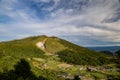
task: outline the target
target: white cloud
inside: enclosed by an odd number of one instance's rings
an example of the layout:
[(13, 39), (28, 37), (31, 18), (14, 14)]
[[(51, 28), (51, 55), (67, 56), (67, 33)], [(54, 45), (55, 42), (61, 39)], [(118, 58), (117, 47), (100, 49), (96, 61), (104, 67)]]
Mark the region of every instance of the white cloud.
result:
[(54, 2), (54, 3), (51, 7), (43, 8), (43, 10), (51, 11), (57, 7), (60, 1), (61, 0), (50, 0)]
[[(104, 22), (104, 20), (109, 19), (111, 15), (114, 15), (119, 6), (119, 4), (118, 0), (101, 0), (90, 0), (89, 4), (87, 6), (89, 7), (83, 7), (81, 11), (80, 9), (79, 11), (72, 8), (65, 9), (63, 7), (49, 14), (50, 16), (50, 18), (48, 20), (42, 21), (36, 16), (36, 12), (28, 7), (24, 8), (24, 9), (12, 11), (15, 5), (14, 3), (8, 3), (11, 2), (6, 0), (5, 5), (8, 5), (7, 7), (4, 7), (4, 5), (0, 5), (0, 14), (4, 14), (10, 17), (16, 21), (17, 22), (12, 23), (2, 24), (0, 24), (0, 29), (1, 27), (0, 33), (6, 34), (6, 36), (9, 32), (12, 35), (17, 35), (18, 37), (22, 37), (28, 35), (44, 34), (51, 35), (61, 36), (65, 35), (68, 36), (72, 35), (85, 36), (89, 37), (95, 40), (106, 41), (116, 42), (120, 42), (120, 20), (116, 21), (118, 22), (114, 22), (108, 23)], [(54, 0), (54, 5), (48, 8), (42, 8), (49, 11), (50, 11), (57, 7), (58, 3), (59, 5), (60, 0)], [(50, 0), (34, 0), (37, 2), (41, 1), (44, 2), (50, 2)], [(11, 0), (14, 1), (16, 0)], [(15, 31), (16, 33), (13, 32)], [(102, 2), (104, 1), (104, 3)], [(16, 1), (15, 3), (17, 3)], [(6, 32), (7, 30), (7, 34)]]
[(32, 0), (38, 3), (41, 2), (49, 3), (51, 1), (49, 0)]

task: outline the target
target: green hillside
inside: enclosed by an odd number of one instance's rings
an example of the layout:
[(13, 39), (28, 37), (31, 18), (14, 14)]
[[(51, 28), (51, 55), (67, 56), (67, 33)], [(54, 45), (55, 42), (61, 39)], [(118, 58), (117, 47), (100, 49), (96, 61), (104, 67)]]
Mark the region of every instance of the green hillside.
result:
[(68, 47), (66, 49), (60, 52), (58, 52), (59, 56), (61, 59), (61, 60), (66, 62), (69, 63), (81, 65), (95, 65), (93, 66), (97, 65), (95, 66), (99, 65), (108, 64), (109, 62), (108, 58), (109, 56), (108, 55), (96, 52), (83, 47), (73, 44), (67, 41), (61, 39), (60, 42), (62, 44), (66, 47)]
[[(0, 45), (0, 60), (1, 58), (0, 63), (0, 67), (1, 65), (0, 70), (2, 70), (2, 68), (9, 66), (11, 69), (12, 67), (16, 62), (17, 61), (21, 59), (22, 58), (37, 57), (45, 57), (44, 52), (38, 48), (36, 47), (35, 42), (37, 41), (38, 37), (28, 37), (30, 38), (20, 39), (22, 40), (17, 40), (5, 42), (1, 42)], [(43, 38), (42, 36), (41, 39)]]
[[(85, 76), (83, 77), (87, 78), (91, 78), (91, 80), (93, 80), (96, 78), (100, 79), (102, 75), (102, 78), (107, 78), (108, 76), (109, 75), (117, 76), (119, 75), (118, 71), (117, 71), (113, 74), (114, 73), (109, 74), (109, 73), (109, 69), (107, 73), (103, 72), (102, 73), (100, 69), (99, 71), (99, 67), (101, 69), (102, 66), (107, 66), (111, 64), (114, 66), (111, 66), (117, 70), (117, 69), (119, 68), (116, 68), (114, 61), (110, 61), (113, 59), (111, 59), (112, 57), (108, 55), (101, 53), (96, 52), (83, 47), (77, 45), (69, 42), (65, 40), (55, 37), (48, 37), (44, 35), (42, 36), (35, 36), (22, 39), (15, 40), (11, 41), (4, 42), (0, 42), (0, 77), (4, 75), (1, 73), (3, 73), (9, 76), (10, 69), (14, 75), (16, 75), (15, 71), (16, 69), (15, 65), (18, 64), (18, 65), (23, 63), (19, 62), (21, 59), (26, 63), (24, 64), (30, 64), (31, 68), (31, 71), (29, 68), (30, 75), (32, 76), (33, 74), (37, 76), (35, 77), (34, 75), (34, 79), (19, 79), (22, 80), (40, 80), (37, 77), (41, 76), (48, 79), (49, 80), (64, 80), (68, 77), (69, 78), (74, 78), (74, 76), (80, 74), (84, 74)], [(91, 67), (98, 68), (98, 70), (93, 73), (91, 73), (87, 72), (87, 67)], [(15, 79), (16, 80), (18, 80), (17, 76)], [(9, 80), (11, 79), (7, 79), (5, 80)], [(17, 75), (19, 78), (20, 78), (18, 75)], [(28, 65), (26, 66), (29, 67)], [(23, 60), (24, 59), (26, 60)]]

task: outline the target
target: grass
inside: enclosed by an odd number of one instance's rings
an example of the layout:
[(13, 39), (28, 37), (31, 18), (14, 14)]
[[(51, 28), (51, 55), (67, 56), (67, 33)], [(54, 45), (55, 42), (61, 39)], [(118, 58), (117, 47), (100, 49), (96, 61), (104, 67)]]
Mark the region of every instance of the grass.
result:
[[(93, 51), (87, 49), (71, 43), (67, 41), (54, 37), (41, 36), (37, 36), (35, 37), (30, 37), (18, 40), (11, 41), (5, 42), (0, 42), (0, 72), (1, 72), (7, 69), (9, 70), (13, 69), (14, 65), (18, 61), (22, 58), (25, 58), (30, 64), (32, 68), (32, 70), (36, 75), (37, 76), (41, 75), (48, 78), (48, 80), (64, 80), (64, 78), (60, 79), (56, 78), (56, 76), (62, 71), (67, 73), (72, 75), (70, 76), (73, 76), (77, 74), (83, 74), (86, 76), (84, 77), (89, 77), (93, 78), (98, 79), (106, 78), (106, 76), (111, 74), (112, 75), (116, 77), (120, 76), (119, 75), (119, 72), (115, 71), (115, 72), (108, 73), (110, 72), (103, 73), (97, 72), (90, 72), (92, 73), (85, 71), (87, 70), (80, 70), (78, 69), (82, 66), (80, 65), (76, 65), (72, 64), (73, 66), (68, 69), (60, 68), (57, 66), (66, 62), (60, 62), (60, 57), (56, 56), (55, 57), (56, 53), (63, 51), (66, 49), (72, 51), (72, 57), (78, 53), (76, 60), (77, 61), (82, 57), (81, 61), (82, 60), (85, 60), (82, 58), (87, 58), (90, 63), (92, 59), (95, 63), (97, 58), (98, 59), (99, 56), (104, 57), (108, 57), (107, 55)], [(47, 40), (45, 46), (46, 46), (45, 52), (36, 47), (38, 46), (34, 45), (38, 42), (41, 42), (45, 40), (46, 38)], [(43, 70), (41, 69), (41, 65), (43, 64), (48, 64), (47, 69)], [(118, 69), (115, 65), (111, 65), (109, 66), (113, 68), (111, 69)], [(46, 53), (44, 52), (52, 53), (54, 55), (46, 55), (44, 54)], [(40, 68), (35, 67), (35, 65), (33, 63), (34, 61), (37, 66), (38, 64)], [(44, 60), (43, 61), (35, 60), (35, 58), (40, 59)], [(87, 65), (88, 67), (91, 65)]]
[(12, 67), (16, 62), (17, 61), (21, 59), (22, 58), (26, 58), (24, 59), (35, 57), (45, 58), (47, 56), (45, 56), (43, 51), (36, 47), (35, 42), (37, 42), (39, 39), (43, 39), (45, 37), (38, 38), (40, 37), (29, 37), (31, 38), (26, 38), (24, 39), (11, 41), (5, 42), (0, 42), (0, 68), (2, 70), (1, 68), (6, 67), (9, 69), (9, 68), (11, 69)]
[(93, 76), (95, 80), (106, 79), (107, 78), (105, 74), (97, 72), (92, 72), (91, 74), (92, 78)]
[(47, 48), (45, 50), (49, 53), (56, 53), (65, 49), (64, 45), (63, 45), (59, 43), (57, 38), (48, 38), (45, 45), (46, 47)]

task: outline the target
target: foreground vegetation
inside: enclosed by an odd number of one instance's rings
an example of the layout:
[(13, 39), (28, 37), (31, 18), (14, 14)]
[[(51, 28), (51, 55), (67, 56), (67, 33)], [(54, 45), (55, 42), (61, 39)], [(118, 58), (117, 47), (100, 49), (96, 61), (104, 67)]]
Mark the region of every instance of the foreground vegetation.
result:
[(12, 70), (7, 70), (7, 69), (3, 71), (5, 72), (0, 73), (0, 80), (48, 80), (44, 78), (45, 77), (40, 76), (37, 78), (31, 70), (31, 68), (29, 64), (25, 59), (21, 59), (18, 63), (17, 61), (17, 64), (14, 65), (14, 69)]

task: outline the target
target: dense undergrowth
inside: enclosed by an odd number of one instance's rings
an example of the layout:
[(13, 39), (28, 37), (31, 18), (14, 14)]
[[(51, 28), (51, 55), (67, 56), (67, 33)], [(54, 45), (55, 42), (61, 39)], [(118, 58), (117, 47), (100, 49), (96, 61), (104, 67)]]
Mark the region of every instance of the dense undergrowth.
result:
[(61, 59), (61, 61), (63, 61), (71, 64), (82, 65), (91, 65), (96, 66), (100, 65), (109, 64), (111, 62), (108, 58), (109, 56), (105, 54), (96, 52), (85, 48), (83, 47), (77, 46), (79, 45), (72, 44), (69, 42), (64, 40), (60, 40), (60, 43), (64, 45), (66, 47), (68, 47), (66, 49), (57, 53)]

